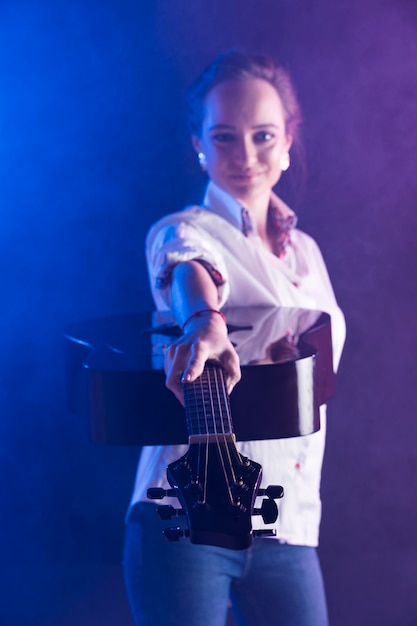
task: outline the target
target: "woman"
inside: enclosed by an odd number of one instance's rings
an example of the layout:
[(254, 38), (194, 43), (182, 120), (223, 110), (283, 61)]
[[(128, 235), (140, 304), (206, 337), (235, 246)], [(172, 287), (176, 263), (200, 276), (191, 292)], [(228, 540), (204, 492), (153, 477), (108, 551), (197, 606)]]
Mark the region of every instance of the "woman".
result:
[[(299, 140), (300, 112), (292, 84), (286, 72), (267, 58), (233, 53), (219, 57), (194, 83), (190, 91), (190, 124), (193, 144), (201, 166), (210, 179), (203, 204), (163, 218), (151, 229), (146, 243), (151, 286), (157, 310), (172, 310), (184, 333), (166, 352), (167, 385), (182, 403), (182, 383), (192, 382), (202, 373), (206, 360), (217, 361), (225, 369), (229, 393), (240, 379), (239, 359), (229, 338), (222, 306), (298, 307), (321, 310), (331, 314), (334, 361), (336, 369), (344, 341), (344, 319), (336, 301), (319, 248), (309, 236), (295, 228), (296, 218), (292, 211), (272, 190), (290, 164), (290, 150)], [(239, 443), (241, 453), (263, 464), (263, 484), (282, 484), (286, 495), (280, 503), (280, 515), (276, 538), (255, 538), (252, 548), (237, 551), (219, 547), (192, 544), (185, 539), (173, 544), (162, 541), (154, 505), (145, 498), (148, 486), (166, 486), (166, 466), (185, 451), (178, 446), (143, 448), (127, 523), (125, 574), (135, 624), (152, 625), (220, 626), (225, 623), (229, 601), (238, 624), (253, 625), (272, 623), (287, 626), (326, 626), (327, 614), (322, 578), (316, 552), (321, 509), (319, 490), (325, 431), (325, 407), (321, 407), (322, 430), (306, 437)]]

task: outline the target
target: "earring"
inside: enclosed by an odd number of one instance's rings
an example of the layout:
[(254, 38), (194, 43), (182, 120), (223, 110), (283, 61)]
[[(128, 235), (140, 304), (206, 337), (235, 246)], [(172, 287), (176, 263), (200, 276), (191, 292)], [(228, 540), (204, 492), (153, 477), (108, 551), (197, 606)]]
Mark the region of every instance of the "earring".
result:
[(288, 152), (281, 156), (280, 163), (280, 167), (282, 171), (287, 171), (290, 165), (290, 157)]
[(197, 155), (198, 161), (202, 170), (205, 171), (207, 167), (207, 161), (206, 156), (204, 153), (200, 152)]

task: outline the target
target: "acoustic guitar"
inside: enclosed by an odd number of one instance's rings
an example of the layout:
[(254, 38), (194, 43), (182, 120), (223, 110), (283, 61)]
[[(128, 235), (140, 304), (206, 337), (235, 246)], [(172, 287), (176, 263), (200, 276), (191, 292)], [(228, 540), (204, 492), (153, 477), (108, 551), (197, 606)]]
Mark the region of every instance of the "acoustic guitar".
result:
[[(222, 368), (209, 362), (198, 381), (184, 385), (186, 417), (182, 406), (165, 387), (162, 351), (166, 344), (180, 333), (179, 328), (158, 313), (156, 317), (145, 314), (129, 314), (96, 319), (74, 325), (66, 331), (68, 396), (72, 411), (90, 417), (92, 440), (97, 443), (119, 445), (155, 445), (189, 443), (187, 454), (168, 466), (167, 475), (171, 489), (150, 488), (148, 492), (150, 499), (161, 499), (166, 496), (176, 496), (183, 507), (178, 511), (169, 505), (158, 507), (160, 517), (169, 520), (180, 514), (187, 516), (188, 532), (176, 527), (165, 529), (167, 539), (178, 540), (187, 533), (192, 542), (242, 550), (250, 545), (254, 535), (272, 531), (252, 531), (252, 514), (262, 515), (265, 524), (272, 524), (277, 518), (278, 510), (275, 500), (283, 496), (282, 486), (259, 489), (262, 472), (261, 464), (241, 456), (236, 447), (229, 402)], [(242, 441), (291, 437), (311, 434), (320, 428), (319, 407), (332, 396), (334, 385), (330, 317), (325, 313), (300, 309), (257, 307), (226, 310), (231, 338), (238, 352), (242, 368), (242, 381), (235, 387), (230, 402), (236, 417), (237, 438)], [(254, 507), (257, 496), (265, 496), (260, 508)]]

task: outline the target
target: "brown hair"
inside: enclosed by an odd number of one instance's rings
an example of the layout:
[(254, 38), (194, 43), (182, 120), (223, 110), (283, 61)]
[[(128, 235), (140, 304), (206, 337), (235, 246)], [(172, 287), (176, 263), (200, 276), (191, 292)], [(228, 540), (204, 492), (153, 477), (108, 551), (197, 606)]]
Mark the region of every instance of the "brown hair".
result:
[(211, 90), (221, 83), (230, 80), (246, 80), (256, 78), (264, 79), (275, 88), (282, 102), (285, 117), (286, 131), (297, 145), (300, 140), (299, 129), (302, 118), (300, 108), (294, 87), (287, 71), (267, 56), (250, 56), (240, 52), (230, 52), (220, 56), (199, 75), (191, 85), (188, 94), (188, 121), (190, 133), (199, 136), (201, 132), (202, 123), (204, 118), (204, 105), (206, 97)]

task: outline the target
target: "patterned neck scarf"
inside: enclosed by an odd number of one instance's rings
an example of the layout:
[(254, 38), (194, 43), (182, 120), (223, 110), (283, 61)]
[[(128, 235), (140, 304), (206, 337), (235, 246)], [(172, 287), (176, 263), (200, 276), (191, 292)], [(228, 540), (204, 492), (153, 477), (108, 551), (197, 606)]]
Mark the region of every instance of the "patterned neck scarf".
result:
[(291, 240), (291, 230), (296, 227), (297, 217), (293, 212), (284, 214), (277, 205), (270, 204), (268, 212), (268, 223), (274, 235), (274, 253), (279, 257), (285, 256), (287, 247)]
[[(287, 247), (291, 239), (291, 230), (296, 227), (297, 221), (297, 217), (294, 212), (281, 201), (273, 194), (271, 200), (268, 210), (268, 226), (274, 237), (274, 254), (279, 257), (285, 256)], [(241, 211), (242, 221), (242, 233), (247, 237), (254, 232), (255, 229), (249, 212), (246, 208), (242, 207)]]

